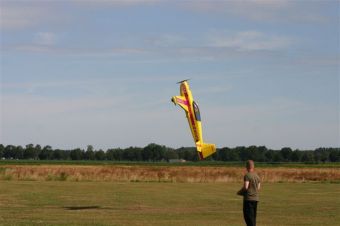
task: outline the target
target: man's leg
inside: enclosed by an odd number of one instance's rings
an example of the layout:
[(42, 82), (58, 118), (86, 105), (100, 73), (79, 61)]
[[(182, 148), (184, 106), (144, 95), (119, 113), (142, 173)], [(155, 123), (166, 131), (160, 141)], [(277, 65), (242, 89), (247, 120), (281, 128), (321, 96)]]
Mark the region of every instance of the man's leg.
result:
[(247, 201), (243, 201), (243, 211), (244, 219), (246, 223), (247, 226), (254, 226), (252, 222), (252, 211), (253, 213), (251, 206), (251, 202)]
[(254, 220), (253, 223), (254, 221), (254, 226), (256, 226), (256, 222), (257, 210), (257, 206), (258, 202), (256, 200), (254, 203), (254, 208), (253, 206), (254, 212)]

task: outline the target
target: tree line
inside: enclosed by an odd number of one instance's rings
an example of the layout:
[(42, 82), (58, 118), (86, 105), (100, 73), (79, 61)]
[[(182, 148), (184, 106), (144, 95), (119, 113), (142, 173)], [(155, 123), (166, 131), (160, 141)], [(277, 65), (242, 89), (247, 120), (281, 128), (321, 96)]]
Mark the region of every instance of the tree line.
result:
[[(116, 148), (105, 150), (94, 150), (93, 146), (88, 145), (86, 149), (77, 148), (70, 150), (54, 149), (48, 145), (43, 147), (40, 145), (29, 144), (24, 147), (20, 146), (0, 144), (0, 159), (15, 159), (38, 160), (95, 160), (99, 161), (103, 160), (114, 161), (151, 161), (155, 162), (162, 161), (169, 161), (178, 159), (182, 159), (188, 161), (198, 161), (198, 156), (195, 147), (183, 147), (176, 149), (171, 148), (158, 144), (152, 143), (142, 148), (138, 147), (129, 147), (124, 149)], [(259, 162), (300, 162), (311, 163), (340, 162), (340, 148), (318, 148), (314, 150), (293, 150), (289, 147), (285, 147), (279, 150), (275, 150), (269, 149), (264, 146), (251, 146), (247, 147), (242, 146), (231, 148), (226, 147), (217, 149), (216, 153), (206, 160), (221, 161), (245, 161), (249, 159)]]

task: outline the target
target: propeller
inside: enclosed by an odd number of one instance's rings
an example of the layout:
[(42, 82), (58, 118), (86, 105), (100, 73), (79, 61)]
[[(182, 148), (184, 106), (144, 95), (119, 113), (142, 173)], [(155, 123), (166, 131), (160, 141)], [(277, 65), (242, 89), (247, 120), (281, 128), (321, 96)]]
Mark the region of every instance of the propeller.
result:
[(191, 78), (187, 79), (177, 82), (177, 84), (179, 84), (184, 82), (190, 80), (190, 79)]

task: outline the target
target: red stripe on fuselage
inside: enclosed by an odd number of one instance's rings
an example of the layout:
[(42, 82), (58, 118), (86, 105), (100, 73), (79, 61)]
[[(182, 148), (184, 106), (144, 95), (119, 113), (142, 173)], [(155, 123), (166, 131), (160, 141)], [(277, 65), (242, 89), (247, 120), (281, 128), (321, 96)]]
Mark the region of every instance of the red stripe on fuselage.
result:
[(183, 100), (179, 98), (176, 98), (177, 102), (186, 106), (188, 106), (188, 101)]
[(185, 97), (187, 100), (189, 107), (188, 105), (189, 117), (190, 121), (192, 125), (192, 127), (195, 137), (195, 138), (196, 143), (199, 139), (199, 137), (197, 133), (197, 129), (196, 126), (195, 121), (192, 110), (192, 104), (190, 102), (186, 87), (187, 86), (183, 85), (183, 92), (185, 96)]

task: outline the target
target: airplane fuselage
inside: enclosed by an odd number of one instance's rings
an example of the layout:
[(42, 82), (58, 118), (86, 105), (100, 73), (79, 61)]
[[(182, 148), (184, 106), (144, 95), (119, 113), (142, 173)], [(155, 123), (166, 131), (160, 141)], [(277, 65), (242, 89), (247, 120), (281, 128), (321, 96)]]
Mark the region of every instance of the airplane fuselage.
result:
[(185, 97), (186, 103), (188, 107), (188, 111), (185, 112), (186, 114), (187, 119), (190, 126), (191, 132), (195, 142), (196, 142), (196, 145), (202, 143), (203, 143), (202, 132), (201, 122), (199, 109), (197, 104), (193, 101), (193, 97), (188, 84), (187, 82), (183, 82), (180, 87), (180, 91), (181, 95)]
[(197, 150), (200, 159), (203, 159), (211, 155), (216, 152), (216, 148), (214, 144), (207, 144), (203, 142), (202, 133), (201, 118), (199, 108), (197, 104), (194, 100), (190, 89), (188, 84), (186, 80), (179, 82), (181, 83), (180, 88), (180, 96), (175, 96), (171, 99), (173, 103), (178, 105), (185, 111), (188, 122)]

